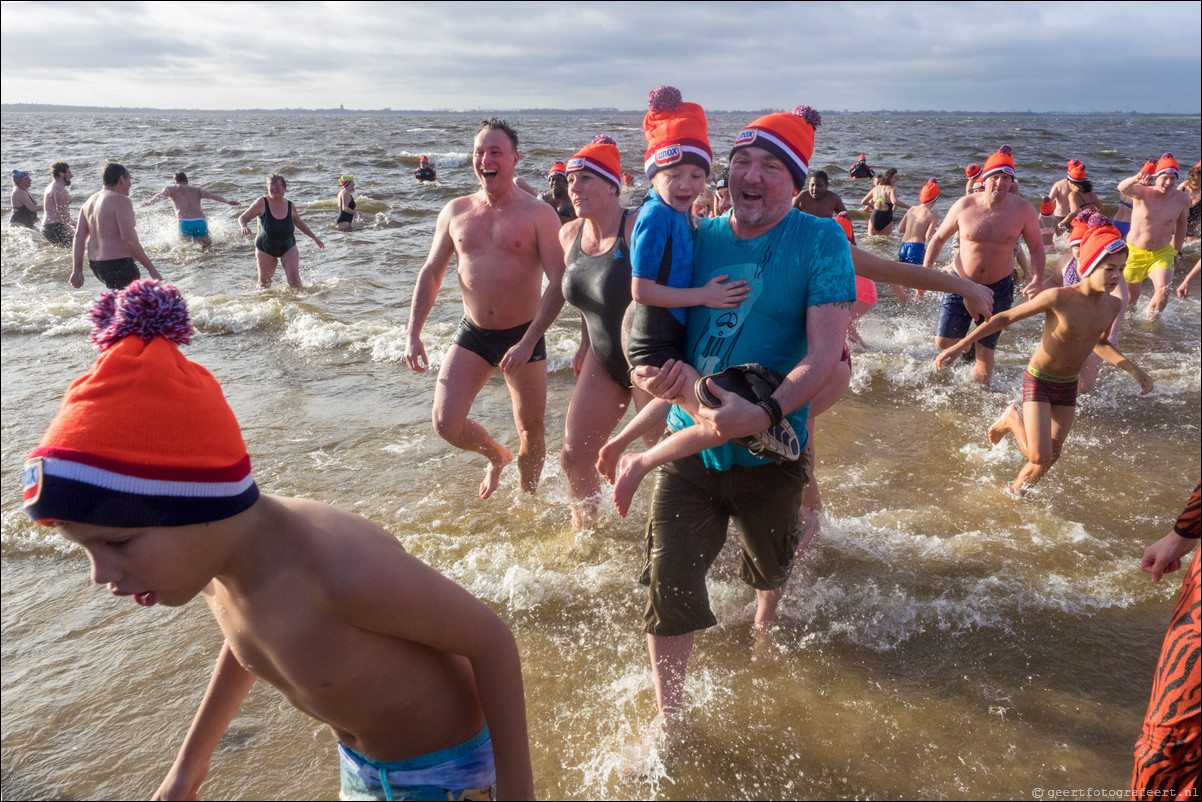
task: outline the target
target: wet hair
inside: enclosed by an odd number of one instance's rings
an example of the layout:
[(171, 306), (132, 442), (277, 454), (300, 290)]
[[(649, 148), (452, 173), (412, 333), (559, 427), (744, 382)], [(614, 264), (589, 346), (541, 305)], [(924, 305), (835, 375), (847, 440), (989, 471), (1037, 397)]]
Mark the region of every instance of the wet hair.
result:
[(182, 171), (175, 173), (173, 180), (177, 183), (187, 184), (188, 180), (186, 174)]
[(1094, 190), (1091, 182), (1087, 180), (1075, 181), (1077, 180), (1068, 179), (1073, 188), (1082, 193), (1090, 193)]
[(821, 170), (815, 170), (810, 173), (810, 178), (814, 178), (818, 179), (824, 183), (829, 185), (829, 176), (825, 171)]
[(53, 178), (57, 179), (61, 175), (69, 170), (69, 164), (64, 161), (56, 161), (50, 165), (50, 170)]
[(268, 181), (268, 185), (274, 184), (278, 181), (286, 191), (287, 187), (287, 182), (285, 178), (281, 175), (277, 173), (274, 173), (269, 176)]
[(1187, 183), (1191, 186), (1197, 185), (1202, 179), (1202, 168), (1196, 165), (1190, 169), (1187, 175)]
[(104, 187), (113, 187), (124, 177), (129, 176), (129, 171), (125, 166), (117, 162), (108, 162), (104, 168), (102, 174), (102, 179)]
[(476, 135), (486, 130), (499, 130), (505, 133), (511, 142), (514, 152), (518, 152), (518, 136), (506, 120), (493, 116), (482, 121)]
[(884, 177), (883, 184), (889, 184), (895, 176), (897, 176), (898, 172), (897, 168), (891, 167), (885, 172)]

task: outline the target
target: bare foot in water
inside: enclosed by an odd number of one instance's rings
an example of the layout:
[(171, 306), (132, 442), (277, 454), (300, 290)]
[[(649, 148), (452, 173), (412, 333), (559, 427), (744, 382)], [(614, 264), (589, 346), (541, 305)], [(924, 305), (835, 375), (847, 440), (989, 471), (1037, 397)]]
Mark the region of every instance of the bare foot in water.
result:
[(494, 493), (498, 486), (502, 470), (513, 461), (513, 453), (508, 449), (499, 446), (501, 453), (497, 459), (490, 459), (484, 480), (479, 484), (479, 497), (486, 500)]
[(759, 664), (777, 662), (779, 658), (779, 653), (776, 647), (774, 636), (775, 625), (757, 623), (752, 626), (752, 661)]
[(620, 516), (625, 517), (627, 514), (634, 495), (647, 472), (647, 468), (643, 466), (642, 454), (627, 454), (622, 457), (619, 463), (613, 494), (614, 501)]
[(622, 449), (618, 448), (616, 441), (609, 441), (600, 449), (596, 467), (597, 471), (607, 482), (612, 484), (615, 480), (615, 470), (622, 455)]
[(1013, 429), (1018, 412), (1014, 406), (1010, 405), (994, 423), (989, 429), (987, 435), (989, 440), (992, 445), (996, 445)]

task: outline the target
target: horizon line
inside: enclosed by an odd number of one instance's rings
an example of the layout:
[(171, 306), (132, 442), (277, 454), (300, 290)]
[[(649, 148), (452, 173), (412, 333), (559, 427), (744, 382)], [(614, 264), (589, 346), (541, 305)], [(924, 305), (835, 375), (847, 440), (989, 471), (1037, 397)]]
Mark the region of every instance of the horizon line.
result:
[[(219, 109), (142, 107), (136, 106), (90, 106), (86, 105), (7, 102), (0, 104), (0, 111), (21, 112), (40, 112), (197, 113), (268, 114), (455, 114), (508, 113), (566, 114), (579, 113), (644, 114), (644, 110), (607, 107), (575, 108), (520, 107), (483, 109), (395, 109), (388, 107), (374, 109), (320, 108), (304, 108), (300, 107)], [(1202, 116), (1202, 110), (1186, 112), (1174, 111), (1094, 110), (1090, 111), (1066, 110), (1035, 111), (1030, 109), (995, 111), (952, 109), (902, 109), (836, 110), (832, 109), (822, 112), (826, 114), (869, 115), (901, 114), (910, 115), (1066, 116), (1160, 116), (1191, 117)], [(755, 109), (711, 109), (706, 113), (738, 114), (760, 114), (780, 111), (772, 108)]]

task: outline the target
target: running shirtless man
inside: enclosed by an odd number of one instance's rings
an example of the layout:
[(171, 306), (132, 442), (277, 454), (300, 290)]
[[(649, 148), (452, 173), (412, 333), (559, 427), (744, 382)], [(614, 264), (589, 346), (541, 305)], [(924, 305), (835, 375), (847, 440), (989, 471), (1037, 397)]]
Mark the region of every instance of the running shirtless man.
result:
[(84, 283), (83, 264), (85, 247), (90, 268), (95, 276), (104, 283), (108, 289), (121, 289), (141, 277), (134, 260), (145, 266), (151, 279), (162, 280), (160, 275), (141, 245), (136, 232), (133, 206), (128, 196), (132, 182), (129, 170), (119, 163), (108, 163), (102, 173), (104, 188), (87, 199), (81, 209), (74, 238), (73, 269), (69, 279), (70, 286), (79, 289)]
[[(514, 459), (511, 451), (497, 443), (481, 425), (467, 417), (473, 402), (496, 366), (502, 369), (511, 398), (520, 441), (518, 464), (521, 491), (536, 491), (545, 458), (546, 352), (543, 337), (563, 306), (562, 281), (564, 258), (558, 235), (560, 220), (553, 207), (518, 189), (513, 176), (518, 161), (517, 136), (505, 121), (494, 117), (484, 121), (473, 142), (473, 167), (481, 188), (477, 193), (452, 200), (440, 211), (430, 252), (417, 278), (411, 306), (405, 362), (414, 372), (425, 372), (429, 365), (420, 332), (432, 308), (451, 258), (455, 255), (465, 314), (440, 369), (433, 404), (433, 429), (452, 445), (484, 455), (490, 462), (479, 488), (480, 498), (489, 498), (497, 488), (502, 469)], [(545, 291), (541, 288), (544, 275), (549, 283)]]
[[(994, 294), (993, 314), (997, 314), (1012, 307), (1014, 248), (1020, 236), (1025, 241), (1030, 253), (1033, 277), (1022, 293), (1030, 299), (1041, 291), (1045, 259), (1037, 210), (1022, 197), (1010, 192), (1014, 179), (1013, 157), (1009, 147), (1004, 145), (1000, 151), (991, 155), (981, 175), (985, 188), (983, 192), (966, 195), (953, 205), (928, 247), (923, 264), (933, 268), (943, 246), (959, 231), (960, 249), (951, 269), (964, 278), (989, 288)], [(940, 350), (949, 348), (966, 335), (972, 320), (959, 295), (946, 295), (941, 306), (935, 341)], [(974, 379), (987, 387), (992, 377), (997, 336), (997, 332), (976, 342)]]
[(1190, 205), (1188, 193), (1174, 192), (1178, 177), (1178, 164), (1171, 154), (1164, 154), (1157, 163), (1151, 186), (1141, 183), (1139, 173), (1119, 183), (1117, 191), (1132, 198), (1133, 207), (1130, 230), (1126, 238), (1129, 246), (1128, 260), (1124, 273), (1129, 292), (1129, 310), (1135, 309), (1144, 278), (1151, 278), (1155, 290), (1146, 310), (1147, 320), (1153, 320), (1163, 311), (1169, 300), (1175, 261), (1185, 239)]
[(206, 219), (201, 207), (201, 199), (210, 199), (232, 206), (240, 206), (240, 202), (228, 200), (221, 196), (198, 187), (190, 186), (186, 175), (182, 170), (174, 175), (174, 184), (166, 187), (151, 199), (141, 204), (142, 207), (147, 207), (165, 198), (170, 199), (178, 219), (180, 240), (198, 242), (204, 251), (213, 244), (208, 230)]

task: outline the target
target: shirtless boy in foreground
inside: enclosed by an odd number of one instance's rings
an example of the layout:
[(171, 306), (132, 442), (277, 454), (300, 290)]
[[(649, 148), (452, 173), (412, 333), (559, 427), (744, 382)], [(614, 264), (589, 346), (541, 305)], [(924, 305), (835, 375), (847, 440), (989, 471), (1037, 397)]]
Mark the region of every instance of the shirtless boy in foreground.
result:
[(1126, 243), (1105, 217), (1095, 215), (1081, 245), (1080, 283), (1067, 287), (1049, 289), (1012, 309), (995, 314), (992, 319), (938, 355), (935, 363), (938, 370), (952, 363), (975, 342), (1014, 323), (1040, 313), (1046, 314), (1042, 339), (1023, 378), (1023, 415), (1011, 405), (988, 430), (988, 440), (995, 445), (1010, 431), (1028, 461), (1010, 488), (1018, 496), (1037, 483), (1058, 459), (1075, 416), (1078, 375), (1090, 352), (1131, 373), (1140, 384), (1142, 396), (1154, 389), (1151, 378), (1116, 349), (1107, 339), (1110, 327), (1121, 309), (1121, 302), (1108, 293), (1118, 285), (1127, 254)]
[(68, 388), (59, 411), (26, 463), (24, 507), (33, 520), (53, 526), (88, 553), (93, 581), (142, 606), (180, 606), (203, 594), (225, 638), (209, 686), (174, 763), (154, 798), (195, 799), (219, 741), (258, 676), (274, 686), (297, 709), (329, 725), (338, 739), (342, 799), (404, 799), (533, 798), (520, 659), (511, 631), (486, 605), (406, 552), (395, 537), (363, 518), (311, 501), (259, 494), (237, 421), (213, 375), (178, 352), (193, 334), (183, 299), (171, 285), (139, 280), (122, 292), (104, 295), (92, 312), (94, 340), (103, 351), (95, 367)]
[[(452, 256), (456, 257), (464, 315), (441, 367), (434, 396), (433, 423), (435, 431), (452, 445), (484, 455), (490, 461), (478, 495), (488, 499), (498, 487), (501, 472), (513, 459), (512, 452), (495, 441), (481, 425), (467, 417), (475, 398), (497, 366), (501, 367), (509, 390), (520, 441), (518, 464), (521, 491), (536, 491), (545, 458), (546, 352), (543, 336), (563, 307), (562, 281), (564, 258), (558, 235), (560, 220), (553, 207), (518, 189), (513, 182), (518, 158), (517, 137), (507, 123), (495, 117), (484, 121), (473, 142), (473, 166), (481, 187), (477, 193), (452, 200), (440, 211), (430, 252), (418, 276), (412, 299), (405, 362), (415, 372), (425, 372), (429, 365), (421, 334)], [(544, 275), (549, 283), (543, 291)]]

